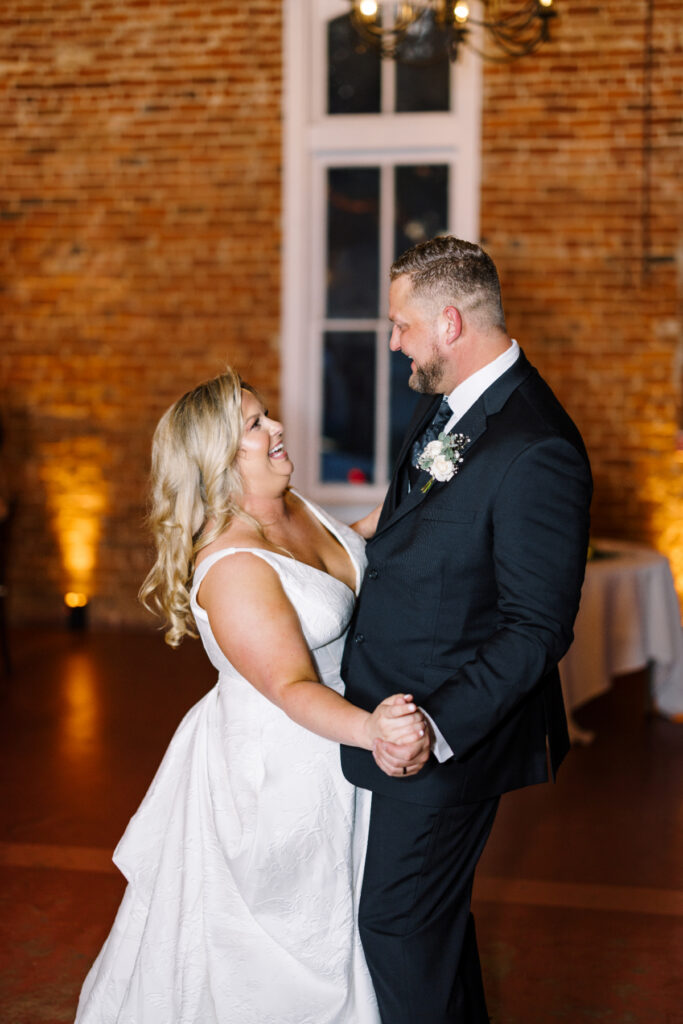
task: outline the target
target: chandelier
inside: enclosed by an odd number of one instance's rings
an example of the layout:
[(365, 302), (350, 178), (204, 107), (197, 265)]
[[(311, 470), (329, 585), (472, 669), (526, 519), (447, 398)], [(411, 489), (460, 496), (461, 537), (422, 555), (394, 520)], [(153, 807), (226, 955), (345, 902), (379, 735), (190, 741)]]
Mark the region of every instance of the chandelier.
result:
[(475, 17), (470, 10), (476, 0), (353, 0), (349, 0), (351, 21), (358, 35), (383, 57), (414, 65), (435, 63), (447, 57), (455, 62), (461, 44), (465, 44), (487, 60), (504, 63), (531, 53), (550, 38), (550, 20), (556, 16), (552, 0), (479, 0), (480, 17)]

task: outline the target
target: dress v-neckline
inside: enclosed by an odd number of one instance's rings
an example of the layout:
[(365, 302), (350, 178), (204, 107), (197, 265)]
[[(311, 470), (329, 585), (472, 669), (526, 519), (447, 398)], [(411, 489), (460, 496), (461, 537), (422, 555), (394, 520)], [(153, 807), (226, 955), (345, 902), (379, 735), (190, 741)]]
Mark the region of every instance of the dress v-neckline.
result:
[(357, 597), (360, 583), (360, 566), (342, 535), (328, 518), (324, 512), (297, 491), (290, 487), (290, 492), (296, 496), (322, 525), (339, 543), (347, 554), (356, 578), (356, 586), (352, 587), (335, 575), (301, 560), (288, 556), (281, 556), (337, 581)]

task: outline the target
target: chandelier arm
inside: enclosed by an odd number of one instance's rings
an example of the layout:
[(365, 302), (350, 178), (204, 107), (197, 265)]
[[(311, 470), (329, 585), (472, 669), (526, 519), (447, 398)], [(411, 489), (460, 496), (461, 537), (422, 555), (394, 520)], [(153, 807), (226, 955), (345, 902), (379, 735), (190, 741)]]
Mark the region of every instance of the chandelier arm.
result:
[[(538, 14), (539, 5), (535, 3), (524, 12), (517, 12), (494, 21), (469, 18), (468, 22), (488, 32), (494, 45), (498, 47), (506, 56), (501, 57), (476, 47), (468, 41), (467, 45), (482, 58), (496, 62), (503, 63), (532, 53), (545, 41), (549, 39), (548, 20), (545, 16)], [(519, 34), (525, 31), (526, 35), (520, 39)]]
[[(428, 57), (414, 58), (402, 51), (410, 44), (410, 27), (421, 20), (425, 13), (436, 8), (430, 0), (423, 4), (405, 4), (406, 9), (423, 8), (418, 14), (405, 15), (392, 25), (384, 27), (357, 15), (355, 0), (351, 0), (350, 20), (359, 37), (372, 46), (382, 57), (415, 66), (430, 66), (446, 57), (455, 62), (461, 45), (465, 45), (485, 60), (495, 63), (503, 64), (532, 53), (544, 42), (550, 39), (549, 22), (557, 13), (551, 8), (546, 8), (537, 0), (526, 0), (521, 9), (509, 12), (491, 20), (470, 16), (464, 26), (451, 21), (442, 27), (443, 48), (439, 47)], [(476, 47), (471, 40), (468, 29), (470, 25), (487, 32), (493, 45), (500, 51), (500, 55)]]
[(531, 7), (517, 12), (511, 12), (496, 20), (478, 19), (472, 16), (468, 16), (467, 23), (480, 27), (492, 32), (496, 31), (502, 28), (511, 31), (519, 32), (527, 28), (539, 19), (545, 20), (543, 15), (539, 15), (538, 10), (538, 6)]
[(542, 33), (538, 30), (532, 35), (528, 35), (523, 39), (517, 38), (497, 29), (490, 29), (491, 36), (498, 45), (507, 52), (514, 52), (519, 50), (524, 53), (529, 52), (527, 48), (528, 46), (536, 47), (543, 39)]
[(522, 57), (534, 52), (535, 46), (527, 50), (514, 51), (502, 46), (499, 48), (504, 52), (500, 55), (478, 48), (472, 43), (468, 42), (467, 45), (470, 50), (478, 56), (489, 63), (501, 65), (510, 64), (512, 60)]
[(533, 52), (541, 45), (544, 40), (541, 35), (537, 35), (524, 41), (518, 41), (513, 45), (508, 41), (499, 37), (496, 35), (492, 35), (492, 42), (509, 58), (517, 58), (528, 55)]

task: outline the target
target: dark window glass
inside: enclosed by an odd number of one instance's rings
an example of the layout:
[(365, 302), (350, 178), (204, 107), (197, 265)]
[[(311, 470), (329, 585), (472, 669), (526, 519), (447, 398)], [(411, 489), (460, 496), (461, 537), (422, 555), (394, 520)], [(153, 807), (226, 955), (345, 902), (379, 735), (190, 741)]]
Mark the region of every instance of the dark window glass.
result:
[(379, 55), (362, 42), (353, 28), (348, 14), (332, 20), (328, 25), (328, 114), (379, 113), (381, 96), (381, 61)]
[(435, 21), (434, 12), (428, 10), (411, 26), (400, 49), (401, 56), (410, 63), (396, 62), (396, 112), (447, 111), (450, 106), (450, 64), (445, 47), (446, 36)]
[(410, 361), (400, 352), (390, 352), (390, 428), (389, 451), (389, 477), (393, 472), (400, 448), (417, 401), (419, 397), (418, 393), (409, 388), (408, 381), (410, 374)]
[(449, 178), (447, 165), (412, 165), (395, 167), (395, 190), (396, 204), (395, 227), (395, 258), (407, 249), (418, 243), (447, 232)]
[(379, 216), (379, 185), (380, 177), (378, 168), (351, 167), (328, 169), (327, 242), (327, 270), (326, 309), (328, 317), (376, 317), (378, 312), (379, 238), (378, 234)]
[(321, 469), (321, 477), (324, 482), (364, 483), (374, 481), (375, 383), (375, 332), (338, 332), (325, 332), (323, 355), (323, 427)]
[(396, 64), (396, 112), (448, 111), (450, 98), (449, 83), (450, 65), (448, 59), (445, 58), (436, 65), (428, 67), (419, 67), (402, 64)]

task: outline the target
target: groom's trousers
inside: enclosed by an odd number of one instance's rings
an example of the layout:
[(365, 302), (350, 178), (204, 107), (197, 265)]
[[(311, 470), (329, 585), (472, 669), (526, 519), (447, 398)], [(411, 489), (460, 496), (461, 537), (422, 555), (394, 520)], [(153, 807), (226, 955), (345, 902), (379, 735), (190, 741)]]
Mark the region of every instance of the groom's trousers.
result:
[(374, 793), (359, 916), (359, 929), (384, 1024), (489, 1024), (470, 902), (475, 868), (493, 824), (499, 798), (455, 807), (425, 807)]

